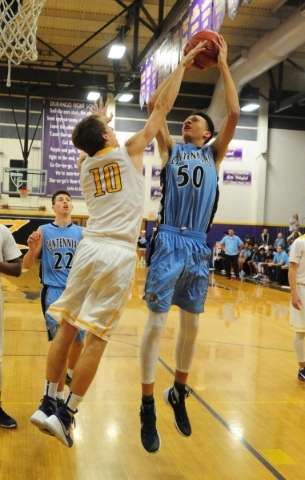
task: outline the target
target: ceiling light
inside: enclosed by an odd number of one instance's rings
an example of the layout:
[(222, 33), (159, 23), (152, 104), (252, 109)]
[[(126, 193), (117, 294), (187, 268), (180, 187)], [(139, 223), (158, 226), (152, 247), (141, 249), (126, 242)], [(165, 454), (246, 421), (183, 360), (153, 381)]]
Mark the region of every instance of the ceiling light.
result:
[(128, 102), (133, 98), (133, 94), (125, 93), (123, 94), (122, 94), (116, 99), (120, 102)]
[(246, 105), (241, 108), (241, 111), (246, 112), (250, 112), (254, 111), (258, 109), (260, 105), (257, 103), (251, 103)]
[(117, 44), (113, 45), (112, 44), (110, 51), (108, 55), (108, 58), (115, 59), (121, 59), (123, 56), (125, 52), (126, 48), (126, 46)]
[(91, 101), (95, 101), (99, 99), (100, 95), (100, 93), (92, 91), (90, 92), (89, 92), (87, 96), (87, 100)]

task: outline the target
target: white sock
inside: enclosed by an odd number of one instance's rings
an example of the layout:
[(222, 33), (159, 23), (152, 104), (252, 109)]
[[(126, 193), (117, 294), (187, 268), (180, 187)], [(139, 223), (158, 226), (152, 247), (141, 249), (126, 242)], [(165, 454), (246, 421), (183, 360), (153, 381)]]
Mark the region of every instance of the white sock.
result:
[(64, 391), (57, 391), (56, 397), (58, 398), (56, 399), (63, 400), (64, 400)]
[(70, 378), (74, 377), (73, 376), (73, 369), (67, 368), (67, 372)]
[(74, 412), (76, 411), (79, 405), (79, 404), (83, 399), (83, 397), (78, 396), (71, 392), (70, 392), (69, 396), (68, 396), (66, 401), (65, 404), (68, 408)]
[(47, 380), (45, 380), (44, 391), (44, 395), (48, 396), (56, 400), (57, 391), (58, 387), (58, 382), (56, 383), (51, 382)]

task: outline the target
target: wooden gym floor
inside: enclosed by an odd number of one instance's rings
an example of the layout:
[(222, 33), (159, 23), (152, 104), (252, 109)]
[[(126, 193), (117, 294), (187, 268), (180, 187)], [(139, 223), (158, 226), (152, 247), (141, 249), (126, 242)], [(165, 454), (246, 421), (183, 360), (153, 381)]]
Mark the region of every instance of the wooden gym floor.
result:
[(0, 479), (7, 480), (199, 480), (268, 480), (273, 478), (291, 480), (305, 479), (305, 385), (296, 380), (298, 367), (292, 345), (293, 335), (288, 329), (289, 296), (287, 292), (244, 282), (229, 281), (222, 277), (211, 275), (205, 314), (201, 315), (201, 325), (193, 367), (188, 381), (193, 393), (186, 402), (193, 429), (192, 437), (184, 438), (175, 430), (171, 410), (162, 402), (162, 393), (173, 381), (175, 339), (177, 334), (178, 308), (172, 308), (160, 349), (156, 385), (156, 401), (158, 416), (158, 429), (163, 442), (159, 454), (150, 455), (141, 447), (139, 429), (140, 384), (139, 365), (139, 346), (147, 315), (146, 306), (142, 299), (146, 268), (138, 268), (132, 297), (118, 327), (107, 348), (98, 372), (76, 417), (77, 426), (73, 433), (75, 445), (69, 450), (55, 439), (40, 432), (28, 420), (36, 409), (42, 396), (46, 358), (48, 349), (39, 300), (38, 268), (34, 267), (17, 279), (4, 277), (5, 341), (3, 399), (4, 410), (18, 420), (18, 428), (12, 431), (0, 429)]

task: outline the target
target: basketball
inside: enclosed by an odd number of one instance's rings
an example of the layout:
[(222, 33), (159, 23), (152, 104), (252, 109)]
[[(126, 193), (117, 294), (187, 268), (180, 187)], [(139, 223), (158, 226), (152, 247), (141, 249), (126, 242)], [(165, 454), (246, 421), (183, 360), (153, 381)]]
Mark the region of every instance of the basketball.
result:
[(198, 53), (194, 59), (195, 65), (202, 69), (207, 69), (212, 67), (216, 65), (218, 57), (219, 49), (217, 45), (213, 41), (214, 38), (218, 43), (219, 35), (215, 32), (211, 30), (203, 30), (196, 33), (189, 41), (186, 45), (184, 49), (184, 54), (186, 55), (201, 42), (205, 40), (209, 40), (205, 46), (206, 50)]

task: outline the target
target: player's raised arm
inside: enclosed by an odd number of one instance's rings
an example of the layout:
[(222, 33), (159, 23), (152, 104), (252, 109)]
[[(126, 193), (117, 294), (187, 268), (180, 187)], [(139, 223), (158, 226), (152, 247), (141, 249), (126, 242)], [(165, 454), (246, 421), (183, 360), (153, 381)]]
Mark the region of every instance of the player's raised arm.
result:
[(218, 135), (212, 145), (216, 161), (216, 167), (218, 168), (226, 153), (228, 146), (234, 135), (235, 129), (238, 122), (240, 110), (238, 96), (227, 62), (227, 45), (222, 36), (219, 36), (219, 45), (218, 43), (219, 50), (217, 67), (219, 68), (223, 81), (224, 85), (226, 109), (226, 116), (220, 128)]
[(161, 85), (157, 92), (156, 98), (153, 102), (154, 106), (149, 118), (144, 128), (135, 135), (127, 142), (126, 146), (130, 157), (141, 156), (135, 161), (142, 160), (142, 155), (145, 148), (157, 134), (160, 129), (160, 126), (164, 124), (167, 115), (170, 111), (178, 95), (184, 73), (187, 69), (191, 68), (195, 57), (197, 53), (203, 50), (203, 43), (201, 42), (183, 58), (178, 66), (165, 81), (163, 88), (161, 83)]

